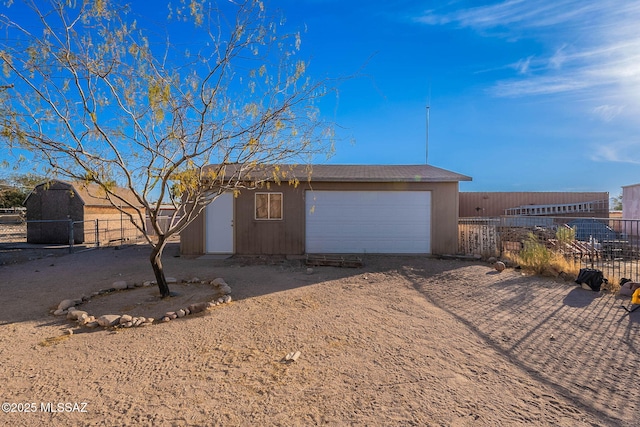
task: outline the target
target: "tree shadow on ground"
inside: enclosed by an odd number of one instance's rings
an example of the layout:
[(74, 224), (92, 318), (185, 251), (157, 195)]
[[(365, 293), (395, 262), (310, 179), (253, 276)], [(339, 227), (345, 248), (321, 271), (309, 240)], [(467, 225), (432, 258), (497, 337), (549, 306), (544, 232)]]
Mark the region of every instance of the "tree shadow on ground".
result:
[[(620, 307), (619, 298), (582, 289), (573, 283), (562, 282), (547, 278), (523, 276), (514, 271), (505, 275), (494, 275), (495, 282), (485, 287), (473, 286), (467, 277), (446, 275), (441, 277), (421, 274), (419, 270), (404, 273), (416, 290), (432, 303), (464, 324), (489, 346), (536, 379), (572, 401), (584, 411), (611, 425), (628, 425), (623, 421), (636, 417), (633, 407), (612, 409), (607, 407), (607, 399), (617, 400), (621, 391), (625, 393), (624, 400), (640, 401), (640, 392), (637, 387), (637, 377), (629, 367), (640, 364), (637, 342), (639, 327), (637, 314), (626, 315)], [(567, 362), (586, 358), (576, 358), (573, 354), (590, 354), (586, 361), (579, 363)]]
[[(212, 300), (220, 296), (208, 283), (219, 276), (231, 286), (233, 300), (239, 300), (277, 293), (305, 286), (312, 286), (326, 281), (362, 275), (375, 271), (396, 269), (403, 261), (413, 257), (367, 256), (362, 268), (313, 267), (310, 273), (303, 259), (291, 259), (284, 257), (188, 257), (180, 256), (178, 243), (168, 245), (163, 256), (163, 263), (166, 276), (176, 279), (178, 283), (170, 285), (171, 291), (176, 292), (178, 296), (161, 299), (157, 286), (141, 287), (94, 296), (92, 293), (111, 288), (115, 281), (125, 281), (130, 284), (141, 284), (154, 279), (148, 256), (151, 250), (145, 245), (97, 249), (54, 258), (43, 258), (20, 264), (0, 267), (0, 292), (3, 296), (0, 306), (0, 325), (34, 320), (40, 324), (59, 321), (60, 317), (52, 317), (51, 313), (62, 300), (89, 297), (89, 301), (77, 307), (97, 317), (103, 314), (126, 314), (158, 318), (166, 312), (177, 310), (190, 304)], [(206, 283), (186, 283), (202, 281)]]

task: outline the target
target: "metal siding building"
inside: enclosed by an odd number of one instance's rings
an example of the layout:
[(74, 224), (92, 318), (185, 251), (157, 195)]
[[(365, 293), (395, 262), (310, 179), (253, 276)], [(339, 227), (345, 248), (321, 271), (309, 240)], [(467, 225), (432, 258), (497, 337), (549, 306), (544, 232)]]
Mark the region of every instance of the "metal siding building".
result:
[[(543, 215), (583, 217), (608, 217), (609, 207), (609, 192), (460, 192), (460, 210), (459, 214), (461, 218), (478, 217), (495, 217), (506, 215), (508, 210), (521, 207), (525, 208), (531, 205), (540, 207), (545, 206), (549, 208), (549, 212)], [(557, 212), (553, 212), (553, 207), (560, 207), (570, 205), (577, 205), (590, 203), (590, 207), (586, 209), (567, 209)]]

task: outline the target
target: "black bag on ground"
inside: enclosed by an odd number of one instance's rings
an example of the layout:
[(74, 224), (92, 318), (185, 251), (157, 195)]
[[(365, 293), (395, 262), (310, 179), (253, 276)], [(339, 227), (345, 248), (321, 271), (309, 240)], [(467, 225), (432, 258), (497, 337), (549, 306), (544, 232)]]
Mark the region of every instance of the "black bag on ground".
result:
[(579, 274), (575, 282), (580, 285), (584, 283), (590, 287), (594, 291), (599, 292), (601, 288), (602, 283), (608, 283), (607, 279), (603, 275), (602, 271), (596, 269), (584, 268), (579, 270)]

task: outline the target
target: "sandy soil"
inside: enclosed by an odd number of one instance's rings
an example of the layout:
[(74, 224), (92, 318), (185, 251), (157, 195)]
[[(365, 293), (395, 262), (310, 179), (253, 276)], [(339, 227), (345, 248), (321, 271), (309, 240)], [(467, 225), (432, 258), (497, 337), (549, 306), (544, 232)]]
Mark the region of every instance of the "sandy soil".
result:
[[(231, 259), (227, 260), (178, 258), (175, 246), (164, 255), (167, 275), (182, 279), (223, 277), (233, 290), (234, 301), (199, 314), (148, 327), (112, 330), (78, 330), (70, 337), (62, 334), (72, 324), (49, 313), (62, 299), (79, 297), (110, 286), (116, 279), (137, 282), (152, 279), (145, 246), (119, 250), (103, 249), (0, 267), (0, 393), (3, 409), (36, 411), (0, 413), (0, 425), (35, 426), (97, 425), (102, 426), (392, 425), (447, 426), (634, 426), (640, 419), (640, 309), (630, 315), (619, 307), (629, 299), (586, 291), (569, 282), (527, 276), (511, 268), (499, 274), (484, 263), (411, 257), (368, 257), (363, 269), (316, 267), (310, 275), (300, 261)], [(81, 307), (95, 315), (115, 313), (158, 317), (167, 311), (212, 297), (209, 286), (180, 284), (172, 287), (180, 296), (161, 301), (155, 288), (139, 288), (94, 298)], [(285, 354), (301, 351), (298, 361), (283, 364)], [(48, 412), (44, 409), (70, 409), (74, 412)]]

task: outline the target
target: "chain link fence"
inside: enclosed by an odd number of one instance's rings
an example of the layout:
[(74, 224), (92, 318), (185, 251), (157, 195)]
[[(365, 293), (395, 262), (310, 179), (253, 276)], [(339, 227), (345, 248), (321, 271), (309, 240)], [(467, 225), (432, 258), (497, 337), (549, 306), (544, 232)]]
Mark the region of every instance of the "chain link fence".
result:
[[(81, 250), (93, 248), (146, 243), (144, 235), (127, 219), (120, 220), (112, 219), (96, 219), (83, 221), (61, 220), (48, 220), (26, 221), (23, 215), (0, 213), (0, 264), (5, 264), (39, 258), (41, 253), (52, 254), (71, 253)], [(162, 217), (159, 221), (162, 228), (167, 229), (171, 221), (171, 217)], [(151, 229), (150, 225), (147, 219), (147, 229)]]

